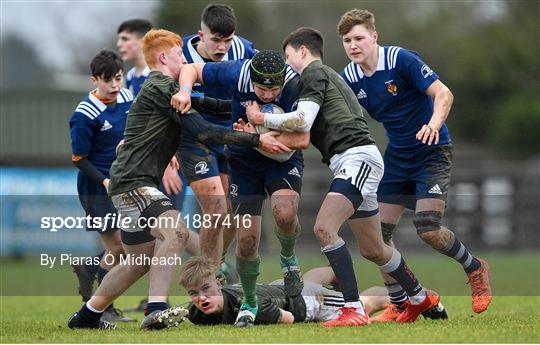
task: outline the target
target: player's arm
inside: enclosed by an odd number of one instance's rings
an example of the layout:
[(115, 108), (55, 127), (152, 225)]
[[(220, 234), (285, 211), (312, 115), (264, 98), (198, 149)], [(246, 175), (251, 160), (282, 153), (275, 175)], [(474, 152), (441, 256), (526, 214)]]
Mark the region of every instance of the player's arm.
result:
[(280, 114), (266, 113), (262, 113), (259, 106), (256, 103), (246, 107), (246, 112), (249, 122), (255, 125), (263, 125), (268, 128), (286, 132), (301, 132), (305, 133), (309, 132), (315, 120), (320, 108), (319, 104), (310, 100), (303, 100), (299, 102), (296, 110), (291, 112)]
[(211, 123), (207, 121), (197, 112), (192, 112), (185, 116), (181, 116), (173, 115), (173, 119), (179, 123), (186, 130), (195, 135), (197, 140), (205, 144), (213, 144), (240, 145), (259, 148), (270, 153), (274, 153), (291, 152), (289, 148), (278, 141), (274, 138), (280, 134), (273, 131), (261, 135), (247, 132), (233, 130), (217, 125)]
[(434, 111), (428, 124), (423, 125), (419, 132), (415, 135), (417, 139), (428, 145), (439, 143), (439, 131), (448, 117), (453, 101), (453, 95), (447, 86), (437, 79), (426, 89), (426, 94), (434, 100)]
[(230, 119), (232, 115), (232, 104), (231, 100), (225, 100), (203, 96), (203, 97), (191, 97), (192, 107), (200, 113), (204, 113), (223, 118)]
[(304, 150), (309, 148), (310, 140), (310, 132), (293, 132), (295, 133), (287, 132), (281, 132), (281, 134), (275, 138), (283, 144), (291, 149), (296, 150)]
[(180, 73), (179, 81), (180, 89), (171, 99), (170, 103), (172, 107), (183, 114), (185, 114), (191, 107), (191, 97), (193, 86), (196, 82), (203, 83), (202, 74), (204, 63), (196, 63), (192, 64), (188, 64), (183, 66)]
[(93, 131), (94, 123), (88, 117), (81, 113), (75, 112), (70, 121), (70, 133), (72, 141), (72, 163), (93, 181), (107, 188), (109, 179), (102, 173), (88, 160), (87, 156), (89, 152), (93, 136)]

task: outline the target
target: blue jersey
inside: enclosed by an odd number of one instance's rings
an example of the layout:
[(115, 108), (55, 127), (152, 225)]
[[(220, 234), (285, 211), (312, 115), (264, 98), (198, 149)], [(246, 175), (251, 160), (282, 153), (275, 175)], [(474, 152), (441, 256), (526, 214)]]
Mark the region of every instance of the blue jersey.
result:
[[(232, 94), (232, 117), (234, 122), (241, 118), (248, 123), (245, 107), (248, 101), (257, 101), (259, 104), (264, 103), (255, 95), (253, 84), (250, 78), (250, 68), (251, 58), (237, 61), (206, 63), (203, 69), (202, 75), (205, 85), (219, 86), (225, 89)], [(299, 93), (298, 84), (300, 77), (287, 65), (285, 81), (280, 94), (272, 103), (279, 105), (286, 112), (292, 111), (297, 107)], [(238, 153), (245, 156), (248, 154), (252, 157), (261, 157), (268, 159), (251, 148), (239, 146), (231, 145), (228, 147), (230, 152), (234, 154)]]
[[(253, 43), (239, 36), (234, 35), (230, 49), (224, 56), (222, 61), (230, 61), (253, 58), (257, 51), (253, 48)], [(196, 45), (199, 41), (198, 35), (192, 35), (183, 38), (183, 53), (188, 63), (202, 63), (211, 62), (211, 61), (202, 57), (196, 50)], [(231, 91), (227, 88), (215, 85), (209, 85), (205, 81), (205, 85), (197, 84), (194, 85), (193, 90), (197, 92), (204, 93), (205, 96), (221, 99), (231, 99), (232, 97)], [(227, 127), (231, 127), (231, 121), (220, 118), (218, 118), (202, 113), (201, 115), (207, 120), (213, 123), (222, 125)]]
[(133, 94), (127, 89), (121, 89), (117, 97), (117, 102), (111, 106), (106, 105), (103, 103), (91, 93), (81, 102), (77, 106), (69, 122), (72, 144), (72, 151), (73, 155), (84, 156), (101, 172), (107, 175), (112, 164), (116, 157), (116, 147), (123, 137), (126, 123), (127, 114), (133, 101)]
[(150, 72), (150, 70), (148, 66), (143, 70), (143, 71), (140, 76), (136, 76), (136, 68), (134, 67), (127, 72), (126, 77), (126, 86), (131, 92), (135, 97), (139, 92), (142, 86), (142, 85), (147, 78)]
[[(428, 123), (433, 113), (433, 99), (425, 93), (428, 87), (438, 79), (438, 75), (425, 64), (417, 53), (403, 48), (393, 46), (379, 47), (379, 58), (376, 71), (371, 77), (364, 76), (360, 65), (351, 62), (340, 74), (353, 90), (357, 96), (359, 102), (375, 120), (381, 122), (385, 127), (389, 141), (389, 146), (395, 149), (415, 150), (427, 145), (416, 139), (416, 134), (424, 124)], [(443, 124), (440, 133), (439, 145), (450, 143), (450, 137), (447, 127)]]

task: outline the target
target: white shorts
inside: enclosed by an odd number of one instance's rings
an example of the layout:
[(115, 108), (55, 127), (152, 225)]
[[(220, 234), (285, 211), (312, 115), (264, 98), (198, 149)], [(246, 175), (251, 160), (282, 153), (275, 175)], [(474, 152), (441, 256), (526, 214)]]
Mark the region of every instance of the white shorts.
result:
[[(378, 149), (375, 145), (366, 145), (351, 148), (339, 154), (332, 156), (330, 160), (330, 168), (334, 175), (331, 192), (338, 192), (348, 197), (352, 194), (361, 194), (362, 198), (361, 203), (357, 204), (353, 203), (356, 213), (366, 212), (368, 216), (369, 213), (378, 210), (377, 193), (378, 186), (384, 174), (384, 166), (383, 159)], [(346, 191), (342, 186), (344, 181), (348, 182)]]

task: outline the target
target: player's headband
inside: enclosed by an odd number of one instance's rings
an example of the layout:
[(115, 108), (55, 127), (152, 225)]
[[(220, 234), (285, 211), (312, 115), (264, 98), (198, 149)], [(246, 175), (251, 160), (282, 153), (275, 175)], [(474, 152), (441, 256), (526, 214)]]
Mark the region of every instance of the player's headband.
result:
[(259, 52), (252, 58), (250, 66), (250, 78), (252, 83), (261, 85), (267, 87), (273, 87), (277, 86), (281, 87), (284, 83), (286, 66), (284, 59), (279, 53), (269, 50), (264, 50)]

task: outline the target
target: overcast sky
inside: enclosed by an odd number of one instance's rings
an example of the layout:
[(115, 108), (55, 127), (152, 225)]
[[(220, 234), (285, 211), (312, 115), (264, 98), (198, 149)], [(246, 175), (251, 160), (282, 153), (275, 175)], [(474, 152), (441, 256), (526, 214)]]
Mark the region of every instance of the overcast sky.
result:
[(77, 57), (73, 50), (83, 46), (98, 48), (115, 41), (117, 27), (123, 20), (135, 18), (147, 18), (153, 20), (157, 1), (48, 1), (0, 0), (0, 21), (2, 38), (9, 33), (14, 33), (33, 45), (39, 52), (43, 62), (52, 67), (57, 71), (72, 71)]

